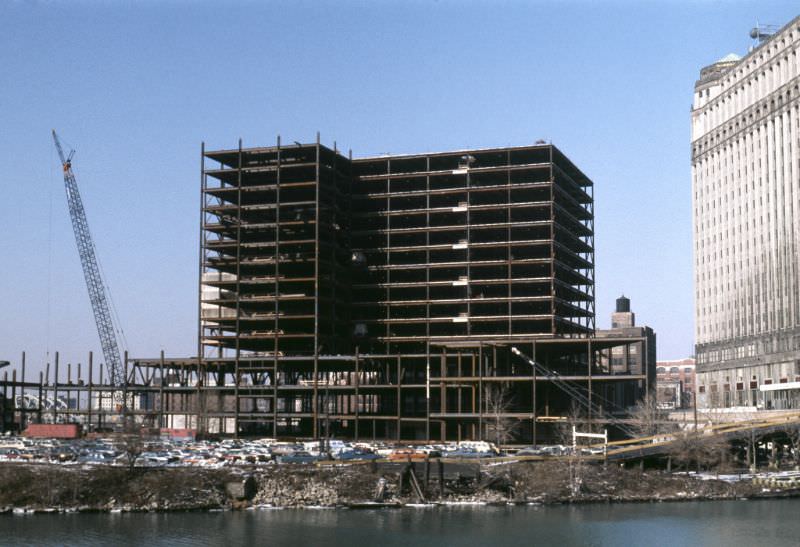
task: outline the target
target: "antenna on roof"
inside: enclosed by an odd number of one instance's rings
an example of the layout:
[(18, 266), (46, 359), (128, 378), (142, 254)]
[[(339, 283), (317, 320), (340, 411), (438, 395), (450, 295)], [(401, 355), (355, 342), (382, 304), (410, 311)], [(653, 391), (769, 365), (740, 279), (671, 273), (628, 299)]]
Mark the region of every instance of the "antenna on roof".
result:
[(778, 27), (775, 25), (760, 25), (756, 20), (756, 26), (751, 29), (749, 35), (753, 40), (757, 40), (759, 44), (765, 41), (775, 34), (778, 30)]

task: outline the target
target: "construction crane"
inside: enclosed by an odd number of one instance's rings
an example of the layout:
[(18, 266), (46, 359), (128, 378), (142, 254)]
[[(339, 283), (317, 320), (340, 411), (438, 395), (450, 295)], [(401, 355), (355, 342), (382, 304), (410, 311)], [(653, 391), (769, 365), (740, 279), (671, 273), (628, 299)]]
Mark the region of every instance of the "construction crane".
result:
[(63, 174), (70, 216), (85, 280), (87, 287), (104, 358), (110, 381), (115, 386), (122, 386), (124, 379), (124, 372), (118, 343), (107, 296), (100, 271), (84, 208), (71, 163), (75, 150), (70, 150), (69, 155), (65, 155), (55, 130), (51, 133), (63, 168)]

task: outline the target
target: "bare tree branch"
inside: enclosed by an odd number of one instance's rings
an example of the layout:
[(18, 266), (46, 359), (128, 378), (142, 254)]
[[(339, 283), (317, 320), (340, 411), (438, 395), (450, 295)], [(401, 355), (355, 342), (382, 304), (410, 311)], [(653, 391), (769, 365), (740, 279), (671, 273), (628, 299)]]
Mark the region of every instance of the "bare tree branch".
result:
[(129, 472), (132, 473), (135, 467), (136, 462), (144, 451), (145, 445), (140, 426), (136, 424), (132, 416), (126, 416), (123, 428), (124, 430), (121, 446), (124, 456), (128, 464)]
[(519, 423), (515, 420), (506, 416), (512, 406), (513, 400), (513, 396), (507, 383), (499, 384), (486, 384), (484, 388), (484, 394), (485, 412), (488, 418), (486, 425), (486, 436), (494, 441), (498, 448), (512, 439)]
[(639, 436), (646, 437), (654, 436), (672, 432), (676, 429), (676, 425), (667, 421), (667, 412), (659, 408), (656, 392), (652, 391), (640, 400), (630, 413), (631, 419), (631, 427)]

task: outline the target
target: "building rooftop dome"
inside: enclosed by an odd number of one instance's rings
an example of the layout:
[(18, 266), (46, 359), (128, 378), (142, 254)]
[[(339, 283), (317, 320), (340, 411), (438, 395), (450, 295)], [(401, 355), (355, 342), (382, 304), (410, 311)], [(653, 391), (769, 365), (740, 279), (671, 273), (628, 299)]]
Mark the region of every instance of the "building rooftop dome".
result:
[(734, 62), (741, 60), (741, 57), (733, 53), (729, 53), (729, 54), (722, 58), (717, 61), (717, 63), (721, 63)]

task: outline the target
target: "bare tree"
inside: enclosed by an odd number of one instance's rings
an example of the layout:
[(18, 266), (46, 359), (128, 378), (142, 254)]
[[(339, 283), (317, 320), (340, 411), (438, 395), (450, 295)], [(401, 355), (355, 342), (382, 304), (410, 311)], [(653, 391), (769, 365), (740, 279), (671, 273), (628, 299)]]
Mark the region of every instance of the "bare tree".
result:
[(144, 451), (145, 447), (144, 440), (140, 426), (136, 424), (133, 416), (129, 415), (124, 417), (123, 434), (120, 447), (127, 463), (129, 472), (132, 473), (135, 467), (136, 462)]
[(568, 412), (567, 412), (563, 421), (558, 422), (555, 431), (557, 439), (562, 445), (571, 446), (573, 442), (573, 428), (580, 431), (584, 431), (588, 426), (588, 418), (586, 413), (578, 404), (573, 401)]
[(556, 429), (556, 433), (562, 445), (568, 446), (566, 454), (562, 456), (562, 461), (566, 461), (568, 472), (569, 487), (571, 496), (576, 496), (580, 491), (583, 483), (583, 479), (585, 463), (579, 446), (573, 446), (574, 440), (573, 434), (574, 430), (582, 431), (589, 424), (586, 416), (579, 406), (573, 402), (566, 416), (566, 420), (560, 422)]
[(131, 474), (134, 470), (136, 462), (144, 451), (144, 441), (141, 435), (131, 434), (125, 434), (123, 438), (121, 447), (126, 461), (128, 465), (128, 469)]
[(492, 384), (487, 383), (484, 388), (484, 394), (485, 412), (488, 417), (488, 421), (486, 425), (486, 436), (494, 441), (498, 448), (512, 439), (516, 430), (519, 425), (517, 421), (507, 416), (513, 402), (513, 396), (509, 387), (508, 383)]
[(786, 434), (788, 439), (795, 469), (800, 469), (800, 425), (794, 424), (787, 428)]
[(713, 429), (714, 427), (727, 422), (734, 421), (745, 421), (751, 418), (738, 412), (733, 414), (727, 411), (724, 407), (714, 406), (702, 410), (702, 414), (704, 423), (703, 427), (707, 429)]
[(705, 437), (700, 445), (699, 456), (700, 454), (700, 465), (709, 470), (716, 468), (718, 474), (720, 469), (726, 465), (728, 461), (731, 448), (730, 442), (722, 435), (711, 435)]
[(673, 440), (669, 448), (669, 457), (671, 461), (675, 461), (679, 468), (682, 468), (688, 471), (691, 464), (697, 461), (697, 451), (698, 445), (702, 436), (697, 431), (680, 431), (673, 436)]
[(703, 468), (710, 469), (717, 466), (725, 460), (725, 455), (730, 449), (730, 443), (721, 435), (707, 435), (693, 431), (682, 431), (674, 434), (669, 453), (670, 457), (685, 469), (689, 470), (693, 463), (698, 472)]
[(660, 435), (674, 431), (676, 427), (674, 424), (668, 422), (666, 412), (659, 408), (656, 392), (651, 390), (630, 412), (632, 429), (640, 436), (645, 437)]

